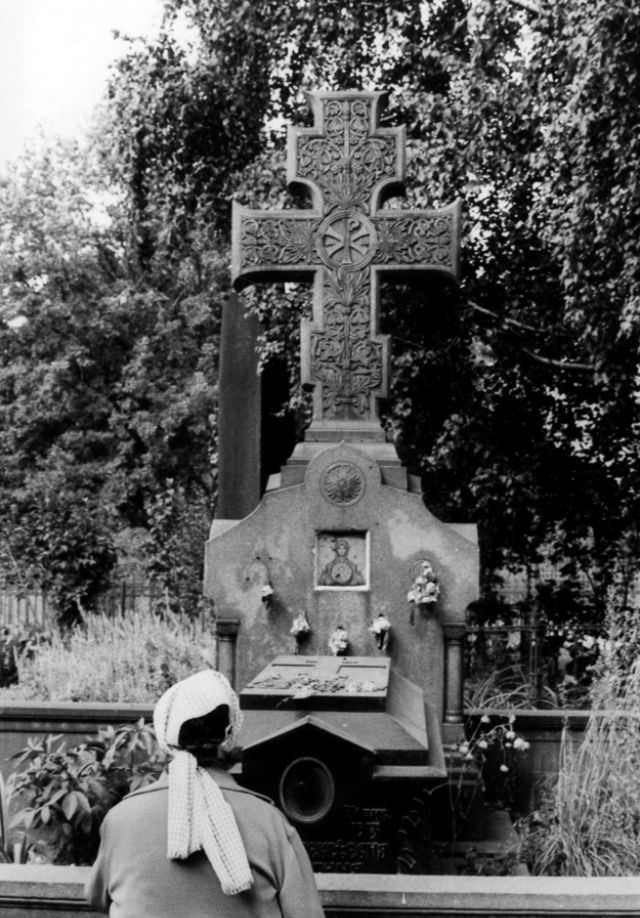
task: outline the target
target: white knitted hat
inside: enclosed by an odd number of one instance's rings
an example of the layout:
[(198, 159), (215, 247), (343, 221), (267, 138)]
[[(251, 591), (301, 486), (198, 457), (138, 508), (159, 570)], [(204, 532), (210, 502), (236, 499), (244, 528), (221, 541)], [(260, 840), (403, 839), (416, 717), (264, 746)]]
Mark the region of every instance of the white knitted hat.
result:
[(169, 767), (168, 807), (168, 834), (167, 857), (171, 859), (185, 859), (196, 851), (203, 850), (219, 879), (224, 893), (230, 896), (251, 888), (253, 879), (245, 850), (232, 809), (225, 800), (219, 787), (205, 768), (200, 767), (192, 754), (178, 746), (180, 729), (185, 721), (208, 714), (221, 705), (228, 705), (230, 723), (220, 748), (229, 750), (235, 743), (242, 719), (237, 696), (224, 676), (212, 670), (204, 670), (173, 685), (161, 696), (154, 710), (154, 727), (159, 746), (174, 755)]

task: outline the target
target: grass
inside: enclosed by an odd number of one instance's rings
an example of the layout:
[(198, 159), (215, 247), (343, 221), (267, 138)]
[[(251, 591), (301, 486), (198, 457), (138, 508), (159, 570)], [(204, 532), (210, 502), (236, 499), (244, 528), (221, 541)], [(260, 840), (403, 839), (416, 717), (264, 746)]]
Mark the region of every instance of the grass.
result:
[(536, 689), (521, 665), (511, 665), (494, 670), (487, 675), (480, 678), (465, 680), (465, 706), (466, 710), (477, 709), (511, 710), (542, 706), (550, 708), (558, 706), (557, 697), (548, 686), (544, 686), (541, 699), (536, 698)]
[(40, 645), (32, 656), (23, 655), (18, 661), (18, 684), (0, 690), (0, 700), (83, 701), (106, 702), (155, 702), (161, 693), (174, 682), (200, 669), (215, 665), (215, 640), (213, 632), (199, 622), (173, 614), (159, 616), (149, 612), (137, 613), (129, 612), (122, 616), (111, 617), (88, 615), (84, 625), (67, 634), (54, 629), (46, 643)]
[(599, 675), (592, 688), (592, 708), (583, 740), (579, 745), (572, 743), (567, 730), (563, 734), (557, 783), (543, 798), (539, 811), (529, 820), (530, 834), (525, 844), (534, 873), (575, 876), (619, 876), (640, 874), (640, 654), (640, 623), (626, 616), (611, 623), (609, 645), (602, 655)]

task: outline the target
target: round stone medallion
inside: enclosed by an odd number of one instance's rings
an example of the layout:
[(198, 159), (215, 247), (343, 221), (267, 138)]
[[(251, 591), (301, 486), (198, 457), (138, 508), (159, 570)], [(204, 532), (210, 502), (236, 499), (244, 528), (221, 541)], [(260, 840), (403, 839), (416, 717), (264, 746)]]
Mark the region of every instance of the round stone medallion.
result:
[(354, 463), (346, 461), (340, 461), (329, 466), (322, 475), (321, 488), (323, 495), (329, 502), (341, 506), (347, 506), (355, 503), (363, 496), (365, 489), (365, 478), (359, 467)]
[(338, 269), (356, 270), (364, 267), (371, 261), (376, 251), (377, 241), (375, 228), (371, 220), (362, 212), (353, 207), (334, 209), (323, 221), (318, 229), (317, 238), (318, 254), (326, 266), (333, 270)]

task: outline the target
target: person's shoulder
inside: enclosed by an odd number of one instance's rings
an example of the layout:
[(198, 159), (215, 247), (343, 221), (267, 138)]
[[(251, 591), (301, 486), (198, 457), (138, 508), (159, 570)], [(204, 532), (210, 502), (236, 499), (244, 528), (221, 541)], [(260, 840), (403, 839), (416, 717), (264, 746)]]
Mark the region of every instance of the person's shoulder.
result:
[(277, 810), (276, 806), (273, 800), (269, 797), (251, 789), (244, 787), (236, 782), (224, 784), (222, 788), (224, 792), (228, 792), (232, 794), (245, 795), (256, 800), (261, 801), (275, 810)]
[(163, 802), (162, 797), (167, 794), (167, 783), (161, 779), (131, 791), (123, 797), (113, 806), (106, 813), (104, 822), (111, 825), (116, 824), (122, 819), (130, 818), (133, 813), (142, 810), (146, 812), (152, 810)]
[(290, 841), (295, 837), (296, 831), (291, 825), (284, 814), (271, 798), (241, 785), (235, 781), (224, 784), (223, 789), (228, 801), (232, 806), (237, 815), (242, 816), (261, 825), (266, 829), (270, 826), (270, 830)]
[(123, 802), (145, 795), (166, 793), (168, 789), (168, 785), (165, 777), (161, 777), (161, 778), (149, 784), (139, 787), (125, 795), (121, 802)]

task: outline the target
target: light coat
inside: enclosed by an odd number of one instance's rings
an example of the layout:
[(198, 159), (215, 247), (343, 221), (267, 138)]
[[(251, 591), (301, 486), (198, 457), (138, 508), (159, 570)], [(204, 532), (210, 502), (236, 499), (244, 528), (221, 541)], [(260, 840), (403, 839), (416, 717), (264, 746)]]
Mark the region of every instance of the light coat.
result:
[(183, 862), (167, 860), (167, 782), (164, 776), (159, 781), (128, 796), (107, 813), (101, 829), (100, 849), (85, 890), (88, 902), (112, 918), (275, 918), (324, 918), (310, 861), (298, 835), (277, 808), (266, 798), (241, 788), (230, 775), (221, 770), (210, 768), (209, 772), (220, 787), (235, 816), (254, 878), (252, 890), (233, 896), (225, 895), (209, 862), (200, 851)]

